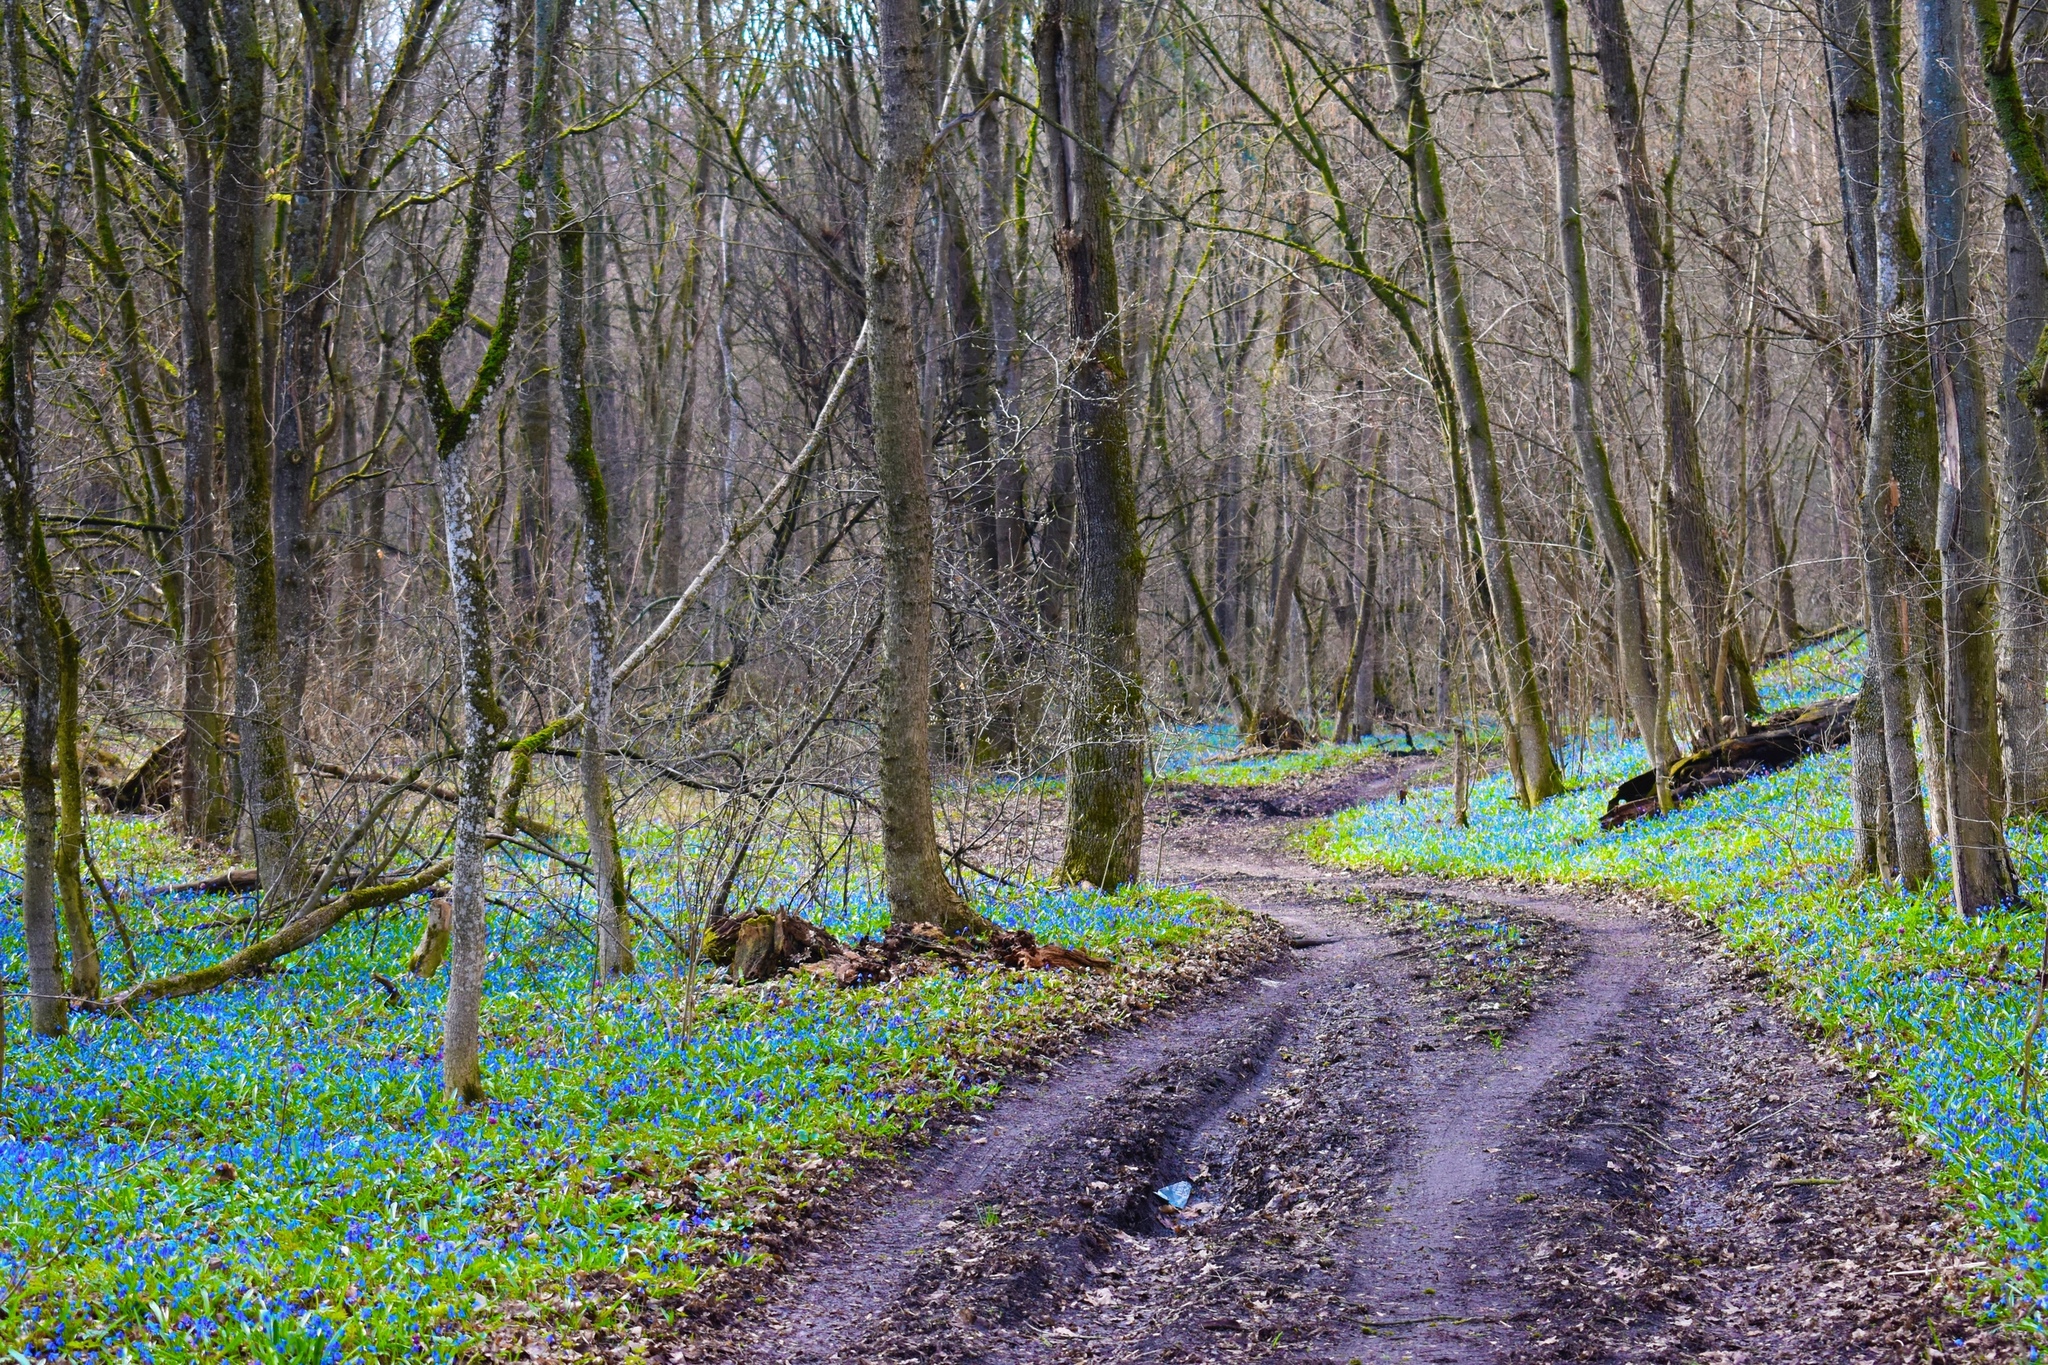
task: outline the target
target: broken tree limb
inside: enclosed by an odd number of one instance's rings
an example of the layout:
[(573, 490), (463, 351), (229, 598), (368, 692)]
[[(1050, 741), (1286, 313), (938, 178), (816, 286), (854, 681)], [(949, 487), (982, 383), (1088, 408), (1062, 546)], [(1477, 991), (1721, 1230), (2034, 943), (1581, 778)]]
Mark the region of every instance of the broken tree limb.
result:
[(356, 911), (392, 904), (429, 887), (449, 874), (453, 860), (443, 859), (381, 884), (359, 888), (327, 901), (298, 916), (279, 931), (218, 962), (188, 972), (142, 981), (112, 996), (88, 1003), (87, 1007), (104, 1013), (125, 1014), (152, 1003), (199, 994), (231, 980), (254, 973), (315, 940)]
[[(1675, 763), (1670, 771), (1670, 788), (1674, 802), (1683, 802), (1704, 792), (1791, 765), (1808, 756), (1848, 744), (1855, 697), (1841, 697), (1802, 708), (1792, 708), (1769, 715), (1747, 734), (1730, 737), (1693, 753)], [(1611, 830), (1648, 815), (1658, 814), (1655, 770), (1635, 775), (1618, 787), (1601, 819), (1601, 828)]]

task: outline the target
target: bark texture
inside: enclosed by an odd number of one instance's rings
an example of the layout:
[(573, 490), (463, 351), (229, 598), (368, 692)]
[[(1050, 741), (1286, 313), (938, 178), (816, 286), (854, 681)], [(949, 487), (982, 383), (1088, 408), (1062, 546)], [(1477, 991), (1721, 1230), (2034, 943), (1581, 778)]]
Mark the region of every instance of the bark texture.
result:
[(1075, 541), (1080, 577), (1074, 637), (1080, 656), (1067, 763), (1066, 842), (1060, 871), (1066, 879), (1111, 889), (1137, 877), (1144, 823), (1143, 757), (1146, 728), (1139, 663), (1138, 611), (1144, 564), (1127, 415), (1119, 294), (1113, 236), (1114, 199), (1105, 147), (1109, 93), (1103, 82), (1105, 12), (1092, 0), (1049, 0), (1037, 23), (1034, 48), (1053, 211), (1053, 248), (1060, 262), (1068, 318), (1064, 398), (1075, 480)]
[(885, 879), (892, 924), (928, 923), (955, 930), (971, 922), (967, 906), (945, 877), (937, 841), (930, 766), (933, 535), (929, 469), (918, 377), (913, 236), (930, 156), (931, 83), (927, 32), (920, 0), (879, 0), (877, 23), (882, 114), (880, 142), (870, 185), (866, 292), (871, 328), (870, 403), (883, 503), (885, 610), (881, 688), (881, 793)]
[(1673, 557), (1679, 569), (1696, 650), (1701, 695), (1709, 701), (1708, 729), (1715, 732), (1761, 710), (1740, 630), (1732, 611), (1726, 564), (1708, 504), (1683, 328), (1674, 294), (1677, 264), (1669, 216), (1652, 174), (1625, 0), (1589, 0), (1588, 6), (1611, 134), (1621, 175), (1620, 196), (1628, 232), (1640, 328), (1658, 392), (1666, 472), (1663, 492)]
[(1964, 73), (1969, 31), (1965, 0), (1920, 0), (1922, 170), (1928, 229), (1926, 260), (1928, 323), (1940, 422), (1941, 472), (1937, 536), (1942, 582), (1945, 755), (1954, 894), (1957, 908), (1968, 915), (2009, 902), (2015, 894), (2014, 875), (2004, 836), (2004, 778), (1998, 726), (1996, 583), (1991, 541), (1994, 507), (1982, 368), (1971, 333), (1973, 316), (1967, 231), (1971, 186)]

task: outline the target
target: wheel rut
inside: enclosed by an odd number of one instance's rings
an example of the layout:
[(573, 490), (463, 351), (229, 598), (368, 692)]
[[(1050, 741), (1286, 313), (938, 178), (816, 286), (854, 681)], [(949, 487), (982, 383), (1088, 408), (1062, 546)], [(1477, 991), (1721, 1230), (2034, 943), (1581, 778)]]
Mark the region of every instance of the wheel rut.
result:
[[(1934, 1279), (1890, 1274), (1947, 1236), (1922, 1162), (1868, 1115), (1864, 1088), (1800, 1037), (1699, 931), (1650, 906), (1471, 885), (1348, 877), (1306, 864), (1283, 846), (1288, 820), (1187, 820), (1161, 831), (1160, 865), (1282, 922), (1295, 946), (1248, 977), (1092, 1043), (860, 1193), (828, 1232), (726, 1327), (694, 1338), (675, 1357), (796, 1365), (830, 1362), (1316, 1362), (1697, 1361), (1724, 1364), (2002, 1359), (2009, 1348), (1954, 1316)], [(1469, 954), (1414, 930), (1402, 907), (1427, 900), (1557, 961), (1521, 1015), (1457, 976)], [(1412, 768), (1390, 767), (1346, 793), (1367, 800), (1411, 779)], [(1188, 1185), (1179, 1209), (1154, 1192)]]

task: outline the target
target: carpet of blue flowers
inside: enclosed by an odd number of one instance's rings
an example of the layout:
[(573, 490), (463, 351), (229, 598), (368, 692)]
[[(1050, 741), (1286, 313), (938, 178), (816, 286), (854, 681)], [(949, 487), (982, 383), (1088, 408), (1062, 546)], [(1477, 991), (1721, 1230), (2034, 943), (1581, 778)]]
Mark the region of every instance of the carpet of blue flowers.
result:
[[(1988, 1310), (2035, 1331), (2048, 1328), (2048, 1255), (2040, 1223), (2048, 1203), (2048, 1082), (2035, 1045), (2031, 1086), (2024, 1077), (2045, 919), (2035, 907), (1965, 921), (1952, 912), (1945, 880), (1912, 895), (1854, 879), (1847, 751), (1819, 756), (1777, 773), (1709, 793), (1671, 815), (1603, 834), (1597, 822), (1613, 784), (1645, 766), (1640, 745), (1616, 744), (1590, 754), (1567, 794), (1530, 813), (1519, 809), (1503, 776), (1477, 784), (1469, 828), (1455, 825), (1447, 791), (1417, 792), (1406, 805), (1383, 802), (1340, 814), (1312, 829), (1305, 843), (1318, 858), (1343, 865), (1453, 876), (1503, 876), (1530, 882), (1607, 882), (1653, 891), (1710, 919), (1742, 953), (1770, 969), (1791, 1006), (1857, 1053), (1884, 1085), (1898, 1115), (1935, 1156), (1978, 1225)], [(1767, 705), (1784, 706), (1854, 690), (1862, 652), (1853, 638), (1814, 647), (1767, 673)], [(2034, 907), (2048, 891), (2048, 827), (2034, 822), (2011, 830), (2014, 855)]]
[[(584, 932), (509, 868), (496, 917), (485, 1026), (490, 1104), (460, 1112), (438, 1098), (439, 982), (416, 982), (401, 970), (422, 913), (418, 903), (346, 924), (269, 975), (122, 1021), (84, 1016), (64, 1041), (30, 1040), (21, 1008), (10, 1010), (0, 1117), (0, 1357), (77, 1361), (449, 1359), (477, 1345), (506, 1302), (576, 1294), (579, 1278), (600, 1270), (653, 1290), (686, 1289), (720, 1261), (749, 1259), (749, 1221), (778, 1182), (844, 1157), (878, 1151), (941, 1107), (986, 1099), (990, 1065), (1059, 1027), (1104, 988), (1066, 973), (942, 973), (852, 992), (793, 979), (746, 991), (711, 987), (685, 1038), (681, 973), (654, 936), (643, 940), (640, 978), (594, 997)], [(1236, 913), (1198, 894), (1141, 890), (1118, 895), (992, 887), (978, 901), (993, 917), (1141, 969)], [(148, 897), (137, 874), (172, 854), (154, 821), (104, 821), (93, 832), (101, 869), (118, 879), (144, 968), (158, 972), (213, 959), (237, 940), (237, 900)], [(881, 927), (886, 910), (863, 881), (791, 907), (853, 935)], [(16, 1001), (23, 974), (18, 914), (10, 909), (0, 932), (0, 968)], [(642, 848), (637, 886), (673, 882)], [(109, 934), (114, 986), (126, 975)]]

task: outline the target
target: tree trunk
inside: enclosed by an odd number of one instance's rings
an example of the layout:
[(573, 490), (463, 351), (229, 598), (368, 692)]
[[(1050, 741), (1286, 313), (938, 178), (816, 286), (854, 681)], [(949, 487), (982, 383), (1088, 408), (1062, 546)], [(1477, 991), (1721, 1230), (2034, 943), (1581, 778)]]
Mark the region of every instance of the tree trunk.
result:
[(1054, 248), (1060, 262), (1067, 304), (1068, 373), (1063, 398), (1071, 424), (1080, 577), (1076, 635), (1081, 658), (1067, 762), (1066, 840), (1061, 875), (1111, 889), (1137, 877), (1144, 824), (1143, 760), (1146, 729), (1139, 658), (1138, 601), (1144, 566), (1125, 402), (1126, 387), (1113, 233), (1114, 200), (1105, 145), (1108, 93), (1102, 85), (1104, 14), (1094, 0), (1048, 0), (1036, 29), (1034, 56), (1045, 126)]
[(1980, 37), (1987, 38), (1985, 71), (2010, 169), (2011, 185), (2004, 211), (2007, 296), (2001, 400), (2005, 442), (1999, 487), (2000, 698), (2005, 748), (2008, 809), (2017, 814), (2048, 809), (2048, 419), (2048, 388), (2042, 387), (2043, 318), (2048, 309), (2048, 263), (2044, 263), (2043, 233), (2048, 233), (2048, 171), (2034, 114), (2044, 102), (2039, 47), (2048, 32), (2048, 13), (2036, 2), (2018, 10), (2015, 43), (2031, 59), (2022, 67), (2017, 54), (2000, 51), (2002, 19), (1977, 6)]
[[(551, 380), (566, 384), (567, 373), (553, 374), (549, 350), (548, 303), (550, 263), (546, 250), (540, 250), (531, 265), (520, 309), (517, 355), (515, 465), (512, 490), (510, 564), (512, 626), (507, 666), (529, 690), (543, 683), (535, 674), (548, 633), (549, 575), (552, 553), (554, 419)], [(518, 61), (520, 96), (525, 107), (532, 108), (536, 33), (529, 17), (524, 16)], [(544, 184), (553, 184), (560, 177), (560, 144), (550, 141), (542, 174)], [(544, 236), (553, 206), (551, 193), (544, 189), (536, 209), (536, 233)], [(521, 10), (532, 11), (531, 0), (526, 0)]]
[(270, 429), (263, 403), (263, 299), (259, 237), (268, 198), (262, 131), (267, 65), (254, 0), (224, 0), (221, 9), (228, 80), (215, 202), (214, 238), (219, 391), (230, 547), (235, 596), (236, 718), (241, 788), (267, 904), (280, 904), (297, 892), (302, 867), (297, 797), (285, 708), (287, 689), (281, 638), (273, 525)]
[(533, 250), (544, 142), (541, 110), (550, 108), (557, 55), (572, 4), (566, 0), (536, 6), (541, 16), (534, 99), (528, 108), (524, 152), (518, 171), (518, 200), (497, 318), (475, 377), (459, 403), (450, 395), (442, 362), (449, 340), (467, 323), (491, 212), (491, 191), (507, 88), (514, 23), (512, 0), (499, 0), (494, 16), (493, 55), (484, 122), (470, 176), (470, 194), (461, 220), (462, 248), (456, 275), (437, 315), (411, 345), (423, 403), (433, 422), (450, 589), (454, 610), (462, 722), (450, 881), (449, 981), (443, 1018), (442, 1081), (445, 1094), (467, 1103), (483, 1098), (480, 1022), (488, 944), (484, 876), (496, 740), (508, 724), (495, 684), (490, 631), (487, 547), (478, 518), (473, 468), (476, 418), (501, 378), (515, 340), (524, 279)]
[(1871, 364), (1871, 398), (1860, 514), (1870, 669), (1878, 679), (1898, 881), (1913, 889), (1932, 876), (1932, 863), (1912, 726), (1913, 710), (1909, 665), (1911, 599), (1899, 528), (1904, 518), (1896, 474), (1902, 452), (1917, 451), (1925, 435), (1926, 408), (1916, 400), (1918, 371), (1924, 362), (1912, 270), (1919, 263), (1906, 207), (1904, 117), (1899, 72), (1899, 24), (1890, 0), (1872, 0), (1871, 38), (1880, 114), (1880, 168), (1875, 213), (1876, 268), (1875, 313), (1885, 323), (1875, 330)]
[(217, 548), (219, 504), (216, 431), (218, 406), (211, 318), (214, 313), (211, 118), (221, 99), (221, 82), (208, 7), (197, 0), (181, 0), (176, 6), (185, 37), (184, 76), (186, 104), (179, 111), (179, 128), (184, 154), (181, 188), (180, 295), (180, 358), (183, 389), (183, 476), (179, 538), (187, 556), (183, 642), (181, 716), (183, 738), (180, 801), (185, 835), (213, 843), (231, 837), (234, 817), (229, 795), (223, 705), (226, 688), (221, 643), (222, 586)]
[(614, 809), (605, 766), (613, 699), (611, 677), (614, 634), (610, 514), (607, 486), (595, 450), (584, 331), (584, 236), (582, 219), (573, 217), (565, 194), (560, 198), (559, 248), (561, 397), (568, 435), (566, 459), (579, 494), (584, 616), (588, 641), (588, 687), (580, 766), (583, 807), (589, 846), (597, 944), (596, 973), (600, 982), (635, 971), (625, 887), (620, 864)]
[(294, 746), (301, 744), (303, 698), (319, 633), (315, 578), (319, 550), (315, 498), (323, 434), (331, 421), (328, 391), (334, 309), (362, 241), (355, 225), (388, 132), (422, 62), (441, 0), (410, 0), (392, 61), (390, 81), (375, 100), (364, 133), (352, 140), (348, 126), (349, 82), (364, 8), (363, 0), (308, 0), (298, 7), (304, 22), (300, 52), (298, 141), (293, 158), (295, 182), (285, 208), (283, 271), (276, 300), (275, 387), (274, 439), (265, 454), (276, 582), (273, 594), (284, 694), (274, 705)]
[[(388, 469), (367, 470), (351, 494), (349, 506), (351, 553), (346, 601), (349, 618), (345, 687), (351, 699), (368, 695), (374, 683), (385, 607), (384, 557), (391, 476)], [(394, 249), (386, 265), (377, 298), (371, 301), (377, 317), (379, 361), (370, 430), (391, 440), (397, 435), (387, 430), (394, 421), (404, 381), (404, 351), (400, 329), (404, 255)]]
[(1658, 390), (1667, 475), (1662, 495), (1667, 504), (1672, 554), (1679, 567), (1698, 650), (1701, 694), (1711, 700), (1708, 730), (1721, 734), (1724, 716), (1735, 725), (1761, 709), (1740, 631), (1730, 610), (1729, 584), (1709, 506), (1700, 459), (1700, 438), (1674, 289), (1677, 270), (1673, 238), (1652, 179), (1625, 0), (1589, 0), (1588, 9), (1621, 180), (1621, 197), (1630, 242), (1639, 324)]
[(1566, 286), (1571, 422), (1584, 488), (1615, 589), (1614, 608), (1619, 668), (1623, 687), (1653, 767), (1666, 772), (1676, 756), (1659, 701), (1640, 548), (1617, 491), (1594, 411), (1593, 308), (1586, 262), (1567, 0), (1545, 0), (1550, 68), (1553, 74), (1552, 105), (1560, 235)]
[(1296, 452), (1302, 487), (1302, 501), (1297, 508), (1275, 585), (1270, 620), (1254, 706), (1254, 742), (1269, 747), (1295, 747), (1305, 739), (1299, 723), (1281, 704), (1282, 672), (1294, 613), (1291, 609), (1311, 535), (1317, 492), (1317, 472), (1298, 462), (1305, 457)]
[(873, 333), (869, 363), (871, 412), (883, 501), (885, 616), (881, 694), (881, 794), (885, 879), (892, 924), (932, 923), (950, 931), (971, 923), (971, 913), (945, 876), (936, 838), (930, 763), (933, 571), (933, 532), (927, 452), (919, 386), (915, 307), (915, 228), (927, 169), (932, 99), (927, 32), (919, 0), (879, 0), (877, 33), (882, 99), (881, 137), (869, 188), (867, 302)]
[(1486, 595), (1501, 645), (1521, 800), (1529, 809), (1564, 790), (1563, 777), (1552, 751), (1526, 611), (1515, 576), (1487, 397), (1455, 250), (1419, 57), (1411, 49), (1395, 0), (1373, 0), (1408, 135), (1407, 148), (1430, 261), (1435, 303), (1459, 410), (1486, 579)]
[(2012, 901), (2016, 891), (2003, 825), (2004, 780), (1998, 728), (1996, 583), (1991, 541), (1993, 501), (1982, 369), (1970, 334), (1973, 324), (1967, 237), (1969, 198), (1968, 100), (1962, 81), (1968, 34), (1964, 0), (1920, 0), (1922, 170), (1929, 235), (1926, 257), (1928, 321), (1940, 420), (1941, 474), (1937, 543), (1941, 559), (1946, 770), (1955, 903), (1967, 915)]
[[(36, 353), (62, 283), (70, 239), (64, 204), (79, 159), (85, 116), (92, 103), (105, 11), (100, 9), (88, 27), (77, 66), (62, 161), (50, 187), (39, 194), (28, 181), (40, 159), (29, 143), (32, 93), (27, 65), (27, 24), (18, 0), (8, 0), (0, 14), (14, 131), (0, 173), (11, 224), (0, 250), (0, 271), (5, 273), (6, 330), (0, 336), (0, 535), (10, 576), (17, 701), (21, 716), (22, 863), (20, 888), (32, 1031), (47, 1037), (66, 1032), (71, 997), (98, 998), (101, 977), (97, 945), (79, 884), (78, 860), (82, 842), (82, 798), (78, 753), (79, 650), (59, 593), (45, 537), (38, 487)], [(64, 939), (69, 938), (70, 974), (64, 972)]]

